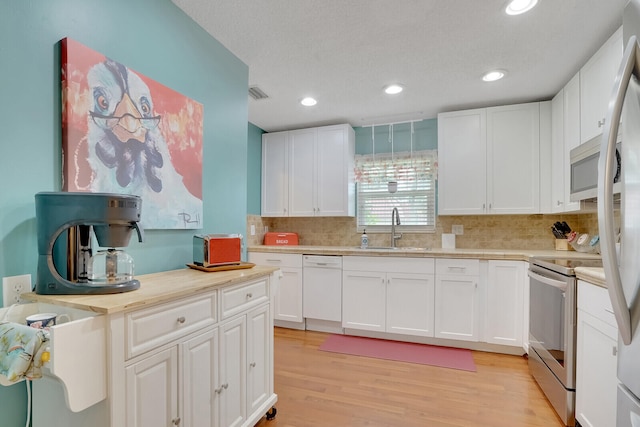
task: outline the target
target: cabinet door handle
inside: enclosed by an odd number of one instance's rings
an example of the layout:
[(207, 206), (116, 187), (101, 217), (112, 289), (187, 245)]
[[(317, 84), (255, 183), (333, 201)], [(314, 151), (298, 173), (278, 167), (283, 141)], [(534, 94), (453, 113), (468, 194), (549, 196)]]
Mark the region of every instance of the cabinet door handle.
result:
[(249, 366), (253, 368), (256, 367), (256, 362), (251, 362)]
[(226, 384), (223, 384), (218, 388), (214, 390), (216, 392), (214, 393), (220, 394), (223, 390), (228, 388), (228, 383), (224, 383)]
[(612, 346), (612, 355), (615, 356), (617, 355), (617, 346)]
[(559, 199), (557, 202), (557, 206), (559, 206), (563, 204), (563, 201), (562, 203)]
[(177, 322), (181, 324), (184, 324), (186, 320), (187, 319), (183, 316), (181, 316), (177, 318)]
[(173, 425), (177, 426), (180, 425), (181, 420), (180, 417), (177, 417), (172, 420)]
[(601, 119), (603, 120), (598, 120), (598, 128), (599, 128), (603, 127), (606, 121), (606, 118)]

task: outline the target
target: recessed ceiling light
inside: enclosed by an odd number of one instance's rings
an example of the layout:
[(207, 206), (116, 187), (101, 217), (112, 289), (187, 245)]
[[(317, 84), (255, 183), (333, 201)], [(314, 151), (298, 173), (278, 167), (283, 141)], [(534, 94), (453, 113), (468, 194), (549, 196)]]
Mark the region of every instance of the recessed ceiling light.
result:
[(490, 82), (492, 82), (501, 79), (505, 76), (506, 72), (507, 71), (501, 70), (494, 70), (487, 73), (482, 77), (483, 81)]
[(305, 97), (299, 102), (304, 106), (313, 106), (317, 104), (317, 100), (311, 97)]
[(537, 5), (538, 0), (512, 0), (508, 5), (505, 10), (508, 15), (518, 15), (527, 12)]
[(392, 95), (397, 94), (403, 91), (403, 86), (399, 84), (393, 84), (386, 86), (384, 89), (385, 93)]

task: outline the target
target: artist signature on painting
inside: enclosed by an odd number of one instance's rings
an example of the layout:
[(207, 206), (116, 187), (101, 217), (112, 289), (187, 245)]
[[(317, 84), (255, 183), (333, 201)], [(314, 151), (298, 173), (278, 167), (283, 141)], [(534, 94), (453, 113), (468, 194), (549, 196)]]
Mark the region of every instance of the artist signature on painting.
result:
[(183, 211), (178, 214), (178, 215), (182, 220), (186, 228), (189, 224), (195, 224), (200, 225), (201, 223), (199, 214), (196, 214), (192, 219), (192, 215)]

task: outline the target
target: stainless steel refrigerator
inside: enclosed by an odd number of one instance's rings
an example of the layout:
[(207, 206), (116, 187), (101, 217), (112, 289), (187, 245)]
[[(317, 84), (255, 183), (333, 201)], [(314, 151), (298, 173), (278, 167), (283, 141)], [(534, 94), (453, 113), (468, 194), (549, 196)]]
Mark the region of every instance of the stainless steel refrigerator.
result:
[[(640, 427), (640, 46), (637, 39), (640, 35), (640, 0), (631, 0), (625, 8), (623, 16), (624, 52), (618, 75), (613, 83), (613, 90), (604, 127), (598, 174), (598, 218), (603, 266), (608, 289), (619, 331), (617, 376), (620, 381), (617, 398), (617, 427)], [(620, 199), (619, 225), (614, 214), (613, 179), (616, 173), (615, 150), (619, 130), (621, 130), (622, 188)], [(620, 246), (615, 245), (620, 231)]]

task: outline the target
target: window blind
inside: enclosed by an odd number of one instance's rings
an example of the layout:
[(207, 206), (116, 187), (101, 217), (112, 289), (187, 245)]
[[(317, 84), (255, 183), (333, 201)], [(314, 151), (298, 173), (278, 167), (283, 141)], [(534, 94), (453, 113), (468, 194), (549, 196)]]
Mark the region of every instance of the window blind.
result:
[[(357, 208), (357, 224), (359, 232), (366, 228), (368, 232), (383, 232), (390, 231), (391, 225), (391, 213), (393, 208), (397, 207), (402, 225), (396, 227), (397, 231), (435, 232), (435, 174), (436, 155), (434, 150), (415, 152), (411, 154), (400, 154), (368, 155), (356, 156)], [(388, 191), (388, 181), (397, 181), (397, 190), (394, 194)]]

